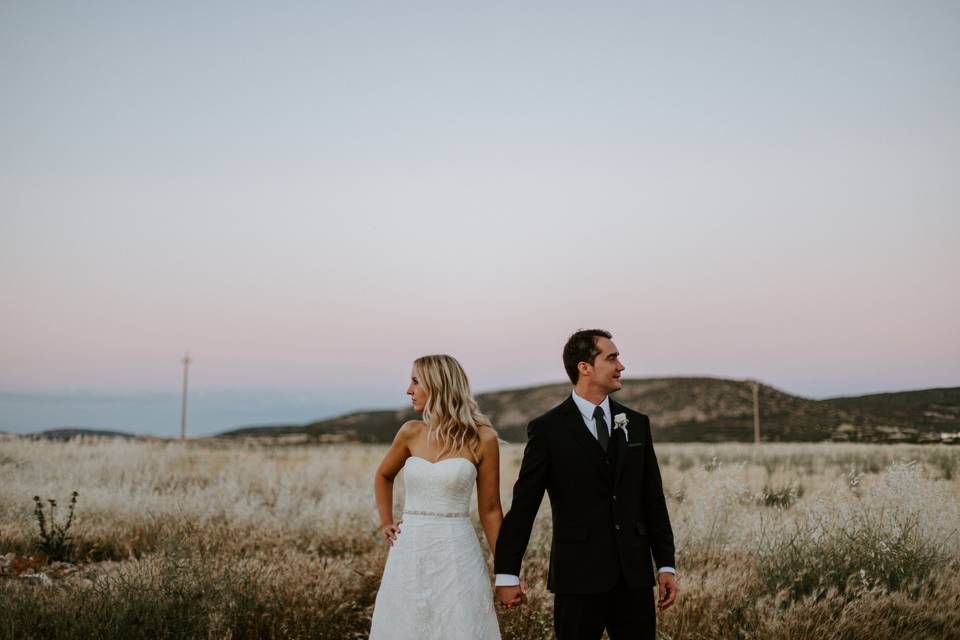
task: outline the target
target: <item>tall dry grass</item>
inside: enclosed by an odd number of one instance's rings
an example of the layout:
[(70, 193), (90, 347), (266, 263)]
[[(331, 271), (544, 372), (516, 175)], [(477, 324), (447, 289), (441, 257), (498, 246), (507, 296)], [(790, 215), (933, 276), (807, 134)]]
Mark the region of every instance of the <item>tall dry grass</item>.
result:
[[(36, 495), (65, 502), (74, 489), (79, 492), (71, 551), (82, 570), (70, 577), (47, 583), (0, 577), (0, 638), (364, 638), (386, 551), (378, 540), (371, 482), (384, 447), (359, 445), (261, 446), (251, 443), (8, 440), (0, 443), (0, 554), (33, 552), (37, 537), (32, 498)], [(834, 444), (770, 445), (755, 451), (750, 445), (662, 445), (658, 448), (677, 544), (682, 598), (658, 620), (663, 638), (960, 638), (960, 479), (957, 474), (960, 448)], [(544, 588), (550, 533), (549, 507), (544, 504), (524, 565), (531, 596), (529, 607), (499, 614), (505, 639), (552, 638), (552, 597)], [(507, 507), (523, 447), (506, 445), (503, 454), (503, 500)], [(397, 508), (403, 504), (401, 478)]]

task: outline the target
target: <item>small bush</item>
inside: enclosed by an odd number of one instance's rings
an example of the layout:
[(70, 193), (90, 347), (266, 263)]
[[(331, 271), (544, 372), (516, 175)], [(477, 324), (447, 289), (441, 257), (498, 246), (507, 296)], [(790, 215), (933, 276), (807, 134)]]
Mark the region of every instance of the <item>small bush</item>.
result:
[(759, 502), (763, 506), (782, 509), (788, 508), (794, 505), (803, 496), (804, 492), (803, 486), (795, 482), (791, 482), (785, 486), (775, 487), (768, 485), (764, 487), (761, 498)]
[(941, 477), (945, 480), (952, 480), (956, 475), (958, 466), (960, 466), (960, 448), (954, 449), (948, 449), (944, 447), (938, 447), (931, 452), (927, 459), (928, 464), (940, 470)]

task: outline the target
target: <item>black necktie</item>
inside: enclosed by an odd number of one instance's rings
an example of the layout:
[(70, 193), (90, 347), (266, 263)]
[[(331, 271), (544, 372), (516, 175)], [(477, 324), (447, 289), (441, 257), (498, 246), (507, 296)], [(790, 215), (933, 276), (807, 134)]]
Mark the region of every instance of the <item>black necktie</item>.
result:
[(598, 441), (604, 451), (607, 451), (609, 440), (609, 434), (607, 425), (605, 421), (604, 413), (601, 407), (597, 406), (594, 412), (594, 416), (597, 432)]

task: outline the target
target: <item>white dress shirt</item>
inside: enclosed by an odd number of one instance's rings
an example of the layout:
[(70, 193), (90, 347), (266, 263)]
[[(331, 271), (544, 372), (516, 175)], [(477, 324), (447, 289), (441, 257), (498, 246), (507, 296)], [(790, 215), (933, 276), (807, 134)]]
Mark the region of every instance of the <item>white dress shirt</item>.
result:
[[(605, 397), (599, 406), (579, 396), (574, 390), (572, 398), (580, 413), (585, 425), (594, 438), (598, 438), (596, 422), (594, 413), (597, 406), (602, 408), (609, 436), (613, 437), (610, 428), (612, 424), (609, 397)], [(519, 584), (519, 577), (508, 574), (495, 574), (495, 586), (515, 586)], [(676, 573), (674, 567), (665, 566), (658, 568), (658, 573)]]

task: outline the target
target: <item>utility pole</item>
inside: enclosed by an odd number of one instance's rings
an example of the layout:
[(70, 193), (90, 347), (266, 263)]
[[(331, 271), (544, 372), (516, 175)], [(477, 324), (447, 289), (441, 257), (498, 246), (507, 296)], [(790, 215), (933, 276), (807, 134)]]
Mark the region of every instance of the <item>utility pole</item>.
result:
[(186, 439), (186, 427), (187, 405), (188, 373), (188, 368), (191, 360), (187, 352), (182, 360), (183, 366), (183, 383), (182, 396), (181, 419), (181, 433), (180, 438), (182, 442)]
[(752, 388), (753, 398), (754, 431), (754, 444), (759, 447), (760, 441), (760, 424), (759, 401), (759, 382), (755, 380), (748, 380)]

